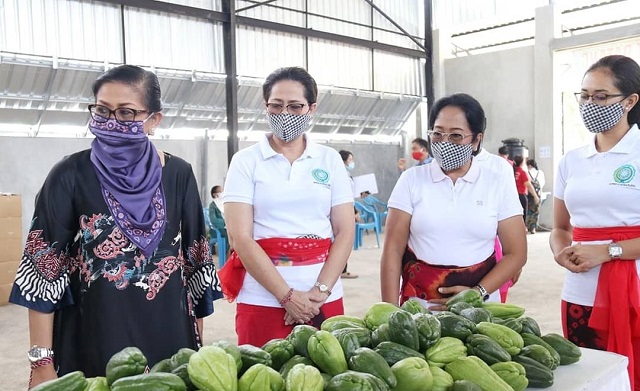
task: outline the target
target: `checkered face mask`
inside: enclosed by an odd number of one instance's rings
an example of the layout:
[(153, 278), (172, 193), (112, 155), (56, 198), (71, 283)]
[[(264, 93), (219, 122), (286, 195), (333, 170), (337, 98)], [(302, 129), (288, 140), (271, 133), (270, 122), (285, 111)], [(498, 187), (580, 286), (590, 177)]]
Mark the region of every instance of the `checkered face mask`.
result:
[(593, 133), (600, 133), (609, 130), (620, 121), (624, 113), (624, 109), (621, 102), (616, 103), (606, 106), (602, 106), (591, 102), (587, 102), (579, 105), (579, 108), (581, 116), (586, 128)]
[(431, 147), (434, 158), (443, 171), (447, 172), (462, 167), (465, 163), (471, 159), (473, 148), (473, 143), (465, 144), (456, 144), (445, 141), (441, 142), (432, 142)]
[(295, 139), (304, 133), (308, 129), (311, 118), (311, 115), (307, 114), (301, 115), (293, 115), (288, 113), (274, 114), (267, 113), (270, 128), (275, 136), (285, 142), (289, 142)]

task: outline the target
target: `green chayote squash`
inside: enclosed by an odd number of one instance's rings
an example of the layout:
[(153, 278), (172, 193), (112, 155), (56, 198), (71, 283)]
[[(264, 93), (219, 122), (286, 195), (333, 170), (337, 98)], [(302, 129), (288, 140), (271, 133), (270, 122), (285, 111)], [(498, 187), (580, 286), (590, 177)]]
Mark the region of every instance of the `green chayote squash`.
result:
[(259, 362), (258, 364), (252, 365), (242, 376), (238, 381), (238, 391), (285, 391), (285, 384), (284, 380), (279, 373), (272, 368)]
[(113, 384), (119, 378), (138, 375), (143, 373), (147, 365), (147, 359), (139, 348), (135, 347), (126, 347), (112, 356), (109, 360), (106, 366), (106, 378), (109, 385)]
[(272, 339), (262, 346), (262, 349), (267, 352), (271, 355), (272, 364), (271, 367), (278, 371), (294, 354), (294, 348), (290, 341), (283, 339)]
[(323, 377), (318, 369), (310, 365), (297, 364), (288, 372), (285, 382), (286, 391), (323, 391), (324, 387), (324, 381)]
[(307, 350), (311, 359), (322, 371), (334, 376), (346, 371), (348, 367), (345, 355), (339, 342), (335, 336), (326, 331), (320, 330), (308, 339), (308, 343)]
[(204, 346), (196, 353), (191, 356), (188, 365), (188, 374), (193, 384), (203, 391), (237, 391), (238, 387), (237, 374), (237, 368), (235, 359), (221, 348), (216, 346)]
[(441, 337), (435, 344), (428, 348), (425, 354), (426, 359), (431, 366), (443, 367), (447, 364), (461, 357), (466, 357), (467, 353), (467, 348), (461, 340), (451, 337)]
[(433, 376), (428, 364), (425, 360), (415, 357), (410, 357), (399, 361), (392, 366), (391, 369), (396, 379), (397, 383), (393, 390), (396, 391), (412, 391), (431, 390), (433, 383)]
[(377, 302), (370, 306), (363, 318), (364, 322), (369, 329), (373, 331), (378, 328), (381, 324), (388, 323), (390, 315), (394, 312), (401, 310), (399, 307), (393, 304), (385, 302)]
[(433, 377), (433, 381), (431, 391), (447, 391), (453, 386), (454, 382), (452, 376), (443, 369), (435, 366), (430, 366), (430, 370)]

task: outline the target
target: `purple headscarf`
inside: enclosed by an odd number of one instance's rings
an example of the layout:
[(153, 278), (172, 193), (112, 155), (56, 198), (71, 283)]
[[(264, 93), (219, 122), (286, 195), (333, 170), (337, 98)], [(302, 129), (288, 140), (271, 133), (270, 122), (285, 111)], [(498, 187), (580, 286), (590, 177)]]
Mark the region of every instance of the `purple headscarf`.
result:
[(162, 239), (166, 225), (166, 206), (162, 183), (162, 169), (157, 150), (144, 132), (142, 121), (137, 121), (124, 125), (111, 118), (102, 124), (91, 119), (89, 129), (96, 137), (92, 144), (90, 157), (101, 186), (103, 197), (117, 225), (127, 237), (139, 248), (146, 258), (150, 258)]

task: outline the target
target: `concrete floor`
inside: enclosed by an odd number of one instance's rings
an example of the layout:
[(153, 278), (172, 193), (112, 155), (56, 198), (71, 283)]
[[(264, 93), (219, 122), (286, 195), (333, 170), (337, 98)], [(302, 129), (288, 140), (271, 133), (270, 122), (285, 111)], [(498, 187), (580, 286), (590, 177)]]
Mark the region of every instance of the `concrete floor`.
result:
[[(559, 300), (564, 272), (553, 260), (548, 245), (549, 233), (538, 233), (534, 235), (528, 235), (529, 251), (528, 262), (518, 284), (509, 291), (508, 302), (524, 306), (527, 314), (538, 321), (543, 333), (554, 332), (561, 333)], [(26, 390), (30, 368), (26, 359), (26, 352), (28, 348), (28, 332), (27, 309), (13, 305), (0, 307), (0, 390)], [(361, 317), (371, 304), (380, 300), (379, 281), (379, 263), (381, 252), (376, 246), (374, 234), (365, 235), (364, 247), (352, 253), (349, 263), (349, 270), (360, 275), (358, 279), (343, 280), (345, 294), (345, 313)], [(205, 344), (220, 339), (235, 341), (234, 322), (235, 305), (224, 301), (217, 301), (215, 314), (205, 319)]]

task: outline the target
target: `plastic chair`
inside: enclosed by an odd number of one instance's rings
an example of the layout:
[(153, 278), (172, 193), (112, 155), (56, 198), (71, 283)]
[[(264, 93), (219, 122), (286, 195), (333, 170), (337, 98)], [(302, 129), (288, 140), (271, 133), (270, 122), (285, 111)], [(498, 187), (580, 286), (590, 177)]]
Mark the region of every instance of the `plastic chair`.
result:
[[(227, 250), (226, 241), (219, 230), (211, 224), (209, 216), (209, 209), (203, 206), (203, 214), (206, 227), (209, 229), (210, 235), (209, 243), (210, 247), (210, 254), (212, 254), (214, 245), (218, 246), (217, 247), (217, 251), (219, 260), (218, 268), (222, 268), (226, 261), (226, 256)], [(215, 237), (212, 236), (215, 234)]]
[(380, 230), (380, 224), (378, 220), (378, 216), (373, 209), (373, 208), (357, 201), (356, 200), (354, 204), (361, 216), (365, 215), (374, 217), (372, 222), (366, 222), (362, 223), (358, 222), (356, 224), (354, 244), (354, 250), (356, 250), (362, 246), (363, 239), (362, 235), (363, 231), (371, 229), (375, 232), (377, 244), (378, 248), (380, 248), (379, 236)]
[(386, 222), (386, 217), (388, 214), (388, 208), (387, 203), (383, 202), (371, 195), (369, 195), (363, 199), (363, 203), (372, 207), (377, 215), (378, 215), (378, 219), (379, 227), (380, 232), (383, 232), (383, 228), (384, 224), (383, 221)]

